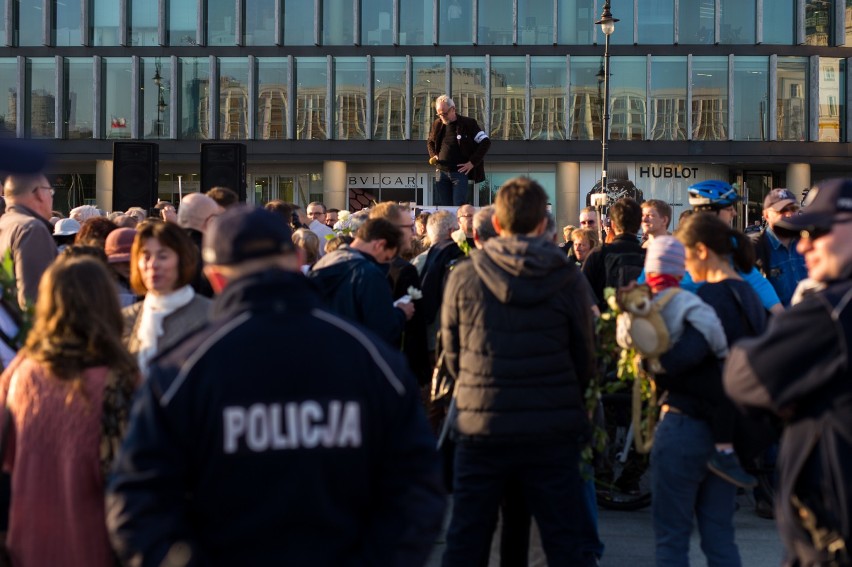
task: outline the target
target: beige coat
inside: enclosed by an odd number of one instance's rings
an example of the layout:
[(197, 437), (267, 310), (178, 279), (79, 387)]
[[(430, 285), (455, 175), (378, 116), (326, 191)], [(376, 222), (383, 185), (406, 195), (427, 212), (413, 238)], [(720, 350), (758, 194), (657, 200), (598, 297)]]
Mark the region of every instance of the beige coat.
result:
[[(186, 335), (199, 329), (208, 322), (211, 300), (196, 294), (188, 304), (178, 309), (163, 320), (163, 334), (158, 340), (157, 349), (158, 353), (176, 344)], [(142, 308), (144, 301), (140, 301), (123, 309), (124, 323), (124, 331), (123, 342), (134, 357), (140, 349), (137, 333)]]

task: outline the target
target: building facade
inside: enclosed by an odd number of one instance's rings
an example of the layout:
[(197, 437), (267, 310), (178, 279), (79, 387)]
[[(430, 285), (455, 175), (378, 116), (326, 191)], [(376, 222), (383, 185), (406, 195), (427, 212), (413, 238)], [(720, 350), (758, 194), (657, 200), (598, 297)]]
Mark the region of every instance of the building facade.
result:
[[(475, 204), (486, 205), (504, 180), (520, 174), (536, 177), (548, 190), (560, 223), (573, 221), (600, 175), (603, 98), (603, 36), (594, 22), (600, 16), (603, 0), (0, 0), (6, 15), (0, 41), (0, 134), (42, 140), (55, 157), (50, 172), (57, 186), (57, 206), (66, 209), (91, 200), (110, 210), (112, 144), (116, 141), (155, 141), (159, 146), (159, 195), (175, 202), (182, 193), (199, 190), (199, 143), (221, 141), (247, 144), (248, 200), (258, 202), (279, 198), (304, 204), (318, 198), (337, 208), (357, 208), (376, 199), (431, 204), (434, 169), (428, 165), (425, 140), (434, 117), (433, 100), (449, 92), (461, 113), (476, 119), (493, 141), (486, 162), (487, 180), (471, 191)], [(665, 199), (679, 213), (686, 205), (686, 186), (699, 179), (720, 178), (736, 184), (747, 198), (739, 222), (758, 214), (764, 193), (783, 185), (800, 194), (819, 178), (851, 175), (847, 47), (852, 45), (852, 0), (611, 0), (613, 16), (620, 19), (611, 38), (610, 174), (632, 181), (645, 197)]]

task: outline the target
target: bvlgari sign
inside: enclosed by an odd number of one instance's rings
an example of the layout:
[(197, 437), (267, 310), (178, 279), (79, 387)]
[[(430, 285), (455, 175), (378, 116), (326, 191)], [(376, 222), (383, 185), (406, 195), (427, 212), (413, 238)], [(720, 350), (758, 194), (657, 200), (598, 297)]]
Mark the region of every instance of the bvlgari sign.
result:
[(348, 186), (351, 188), (362, 188), (366, 187), (371, 188), (417, 188), (423, 186), (418, 181), (419, 176), (406, 174), (371, 174), (352, 174), (348, 175)]

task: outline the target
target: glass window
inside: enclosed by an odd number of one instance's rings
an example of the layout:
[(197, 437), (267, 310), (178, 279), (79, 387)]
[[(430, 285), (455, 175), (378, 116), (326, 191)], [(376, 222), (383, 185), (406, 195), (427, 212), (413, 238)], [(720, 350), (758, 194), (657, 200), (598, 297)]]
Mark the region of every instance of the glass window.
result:
[(26, 90), (28, 94), (25, 111), (26, 121), (26, 137), (35, 138), (55, 138), (55, 89), (56, 77), (55, 60), (52, 56), (42, 58), (26, 58)]
[[(453, 57), (451, 62), (452, 68), (452, 91), (451, 96), (455, 102), (458, 113), (476, 120), (481, 127), (485, 127), (485, 110), (487, 102), (485, 95), (486, 80), (485, 61), (484, 57)], [(429, 102), (431, 106), (430, 110), (431, 118), (435, 119), (434, 96)]]
[(393, 44), (392, 29), (393, 0), (362, 0), (361, 5), (361, 43), (364, 45), (389, 45)]
[(755, 15), (756, 11), (755, 0), (720, 0), (720, 41), (724, 44), (755, 44)]
[(537, 140), (566, 140), (566, 114), (567, 104), (566, 91), (568, 82), (566, 61), (564, 57), (531, 57), (531, 118), (530, 139)]
[(119, 3), (114, 0), (92, 0), (93, 25), (92, 32), (92, 41), (95, 46), (115, 46), (119, 45)]
[(616, 140), (645, 140), (646, 106), (646, 57), (612, 57), (611, 62), (610, 93), (610, 138)]
[(17, 81), (18, 77), (18, 67), (16, 58), (12, 57), (0, 58), (0, 92), (4, 98), (0, 102), (0, 132), (15, 134), (17, 121), (17, 105), (18, 99), (17, 95), (18, 89)]
[(794, 41), (795, 4), (797, 0), (773, 0), (770, 2), (763, 1), (763, 43), (768, 44), (777, 44), (792, 45)]
[(406, 62), (404, 57), (374, 57), (373, 118), (374, 123), (372, 135), (373, 139), (386, 140), (402, 140), (405, 136), (406, 103), (405, 80), (406, 73), (405, 68)]
[(413, 140), (426, 140), (432, 124), (436, 118), (434, 102), (437, 97), (445, 93), (445, 57), (412, 57), (412, 69), (413, 97), (412, 106), (413, 116), (411, 128), (411, 136)]
[(204, 57), (179, 57), (180, 73), (179, 97), (181, 101), (179, 123), (179, 139), (201, 139), (205, 140), (209, 138), (209, 89), (210, 75), (208, 58)]
[(472, 22), (473, 18), (472, 5), (472, 0), (439, 0), (440, 17), (439, 24), (439, 44), (468, 44), (472, 43)]
[(746, 57), (736, 56), (734, 62), (734, 82), (732, 90), (734, 114), (733, 140), (764, 141), (768, 139), (768, 90), (769, 78), (767, 57)]
[(777, 139), (787, 141), (805, 141), (808, 135), (807, 130), (807, 101), (806, 94), (808, 90), (807, 76), (808, 68), (808, 59), (803, 57), (779, 57), (777, 64), (777, 107), (776, 111)]
[(486, 2), (478, 2), (478, 44), (483, 45), (511, 45), (513, 41), (513, 0), (490, 0)]
[(824, 46), (830, 45), (831, 37), (833, 3), (825, 0), (806, 0), (805, 9), (805, 44)]
[(526, 69), (525, 56), (514, 56), (510, 57), (491, 57), (491, 119), (489, 136), (493, 139), (514, 140), (521, 140), (526, 139)]
[(131, 112), (132, 85), (131, 74), (131, 57), (104, 57), (102, 69), (104, 89), (103, 93), (106, 139), (130, 139), (133, 119)]
[(235, 4), (234, 0), (207, 0), (207, 44), (211, 46), (226, 45), (235, 45)]
[(565, 45), (588, 45), (593, 43), (596, 25), (594, 23), (598, 18), (594, 0), (558, 0), (557, 6), (558, 16), (558, 43)]
[(313, 0), (309, 1), (301, 0), (284, 0), (284, 41), (285, 45), (314, 45), (314, 4)]
[(695, 57), (693, 61), (692, 90), (692, 140), (704, 140), (715, 141), (728, 139), (728, 57)]
[(360, 57), (338, 57), (335, 61), (335, 102), (334, 107), (335, 139), (348, 140), (356, 140), (365, 139), (367, 130), (366, 115), (367, 100), (366, 95), (367, 69), (366, 58)]
[(55, 0), (53, 29), (55, 46), (68, 46), (81, 45), (81, 5), (80, 0)]
[(351, 0), (322, 0), (322, 14), (323, 20), (322, 25), (323, 29), (322, 38), (323, 45), (352, 45), (354, 41), (353, 14), (353, 5)]
[(245, 34), (244, 43), (249, 46), (266, 45), (275, 45), (275, 10), (276, 0), (246, 0), (245, 5)]
[(687, 57), (654, 56), (651, 63), (650, 88), (650, 140), (686, 140), (688, 128), (686, 121), (687, 81)]
[(257, 139), (268, 140), (278, 140), (287, 138), (288, 114), (288, 62), (286, 58), (280, 57), (273, 58), (257, 58), (258, 93), (256, 133)]
[(695, 2), (679, 2), (679, 33), (678, 40), (680, 44), (709, 44), (714, 43), (715, 5), (715, 0), (699, 0)]
[(433, 0), (399, 0), (400, 33), (399, 40), (400, 45), (425, 45), (432, 44), (433, 38), (432, 32), (433, 12)]
[(151, 139), (170, 138), (170, 122), (171, 110), (170, 106), (171, 84), (171, 58), (142, 58), (142, 79), (143, 89), (142, 96), (143, 120), (142, 134), (144, 138)]
[(845, 74), (845, 60), (836, 58), (820, 58), (819, 90), (818, 142), (842, 142), (845, 138), (843, 134), (845, 119), (845, 86), (843, 78)]
[(43, 9), (42, 0), (7, 0), (15, 2), (16, 11), (18, 19), (18, 25), (16, 31), (17, 35), (15, 45), (22, 46), (39, 46), (43, 45), (42, 25), (42, 19)]
[(852, 46), (852, 25), (848, 24), (852, 21), (852, 0), (846, 0), (845, 7), (844, 22), (846, 22), (845, 29), (845, 46), (849, 47)]
[(572, 57), (570, 61), (570, 99), (569, 118), (570, 138), (574, 140), (601, 140), (603, 108), (603, 80), (604, 74), (602, 57)]
[[(613, 13), (613, 16), (621, 21), (616, 23), (614, 31), (610, 38), (611, 44), (634, 44), (633, 28), (634, 16), (634, 6), (633, 2), (622, 3), (617, 6), (617, 13)], [(604, 36), (599, 25), (595, 25), (595, 32), (598, 44), (604, 44), (605, 40)], [(595, 20), (600, 19), (600, 8), (598, 15)]]
[(65, 73), (65, 83), (63, 88), (65, 99), (64, 117), (67, 139), (93, 139), (93, 63), (91, 58), (85, 57), (70, 57), (64, 59)]
[(171, 0), (167, 3), (169, 12), (168, 15), (168, 37), (169, 45), (174, 46), (182, 46), (197, 45), (196, 39), (197, 19), (197, 0)]
[(671, 44), (674, 40), (674, 7), (673, 0), (642, 0), (639, 4), (637, 17), (638, 29), (638, 44)]
[(542, 2), (538, 0), (518, 0), (518, 44), (535, 45), (553, 45), (553, 9), (552, 2)]
[(326, 111), (327, 63), (325, 58), (319, 57), (296, 58), (296, 139), (323, 140), (328, 139), (328, 125), (326, 119)]
[(150, 0), (128, 0), (130, 40), (132, 46), (155, 46), (159, 44), (158, 25), (158, 15), (156, 9), (151, 9)]
[(248, 97), (249, 93), (248, 78), (248, 66), (246, 58), (240, 57), (224, 57), (219, 59), (219, 138), (223, 140), (244, 140), (248, 138)]

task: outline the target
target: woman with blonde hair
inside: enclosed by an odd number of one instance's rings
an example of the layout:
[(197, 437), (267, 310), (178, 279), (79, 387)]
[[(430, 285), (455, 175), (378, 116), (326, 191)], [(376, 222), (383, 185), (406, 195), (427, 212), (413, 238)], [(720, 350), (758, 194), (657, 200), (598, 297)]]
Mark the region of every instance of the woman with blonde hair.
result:
[(320, 241), (318, 235), (312, 231), (307, 229), (302, 228), (294, 231), (291, 238), (294, 244), (303, 251), (303, 264), (301, 268), (303, 273), (307, 273), (319, 258)]
[(124, 435), (133, 392), (140, 378), (136, 362), (119, 341), (123, 323), (112, 279), (103, 263), (92, 257), (59, 258), (45, 273), (40, 282), (34, 326), (18, 356), (0, 378), (0, 398), (5, 411), (2, 426), (4, 470), (11, 472), (11, 500), (7, 546), (12, 565), (112, 566), (116, 564), (105, 528), (104, 481)]

